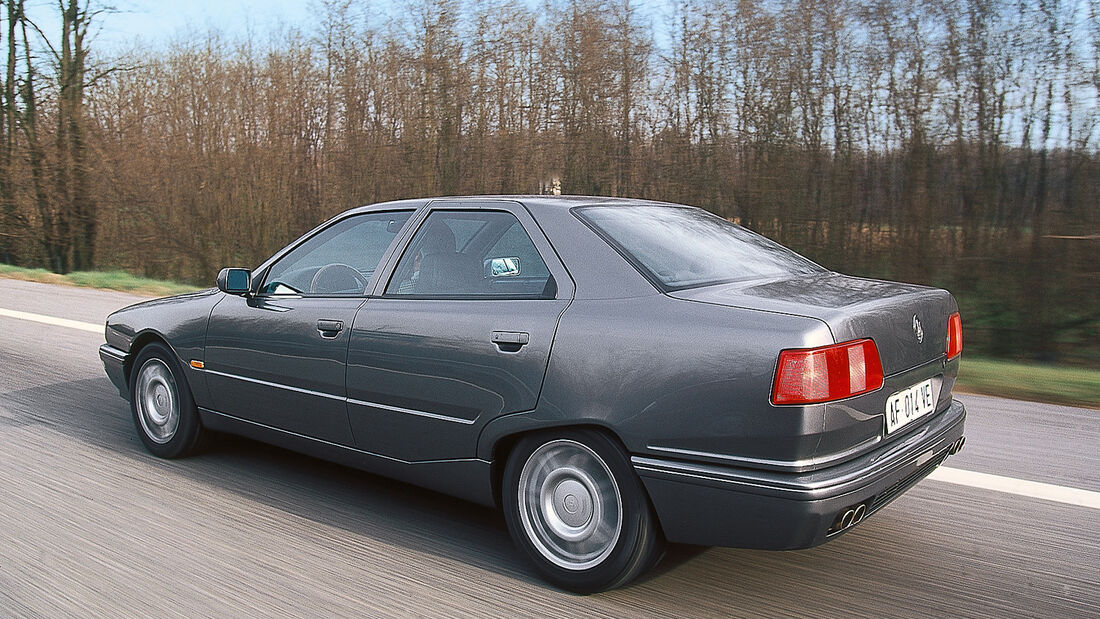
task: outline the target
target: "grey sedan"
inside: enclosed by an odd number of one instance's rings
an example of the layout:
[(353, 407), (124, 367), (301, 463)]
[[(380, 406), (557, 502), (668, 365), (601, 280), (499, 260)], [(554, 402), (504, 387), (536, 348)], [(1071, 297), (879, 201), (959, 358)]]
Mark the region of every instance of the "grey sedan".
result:
[(108, 374), (130, 405), (138, 435), (151, 453), (168, 459), (188, 455), (213, 431), (247, 436), (502, 509), (513, 540), (548, 581), (572, 591), (593, 592), (626, 584), (658, 562), (666, 542), (772, 549), (809, 548), (841, 535), (896, 498), (962, 447), (965, 409), (951, 397), (961, 353), (961, 325), (956, 302), (946, 290), (852, 277), (829, 271), (770, 240), (699, 209), (673, 204), (612, 198), (485, 196), (397, 201), (348, 210), (295, 241), (255, 269), (223, 269), (214, 289), (133, 305), (109, 316), (100, 354)]

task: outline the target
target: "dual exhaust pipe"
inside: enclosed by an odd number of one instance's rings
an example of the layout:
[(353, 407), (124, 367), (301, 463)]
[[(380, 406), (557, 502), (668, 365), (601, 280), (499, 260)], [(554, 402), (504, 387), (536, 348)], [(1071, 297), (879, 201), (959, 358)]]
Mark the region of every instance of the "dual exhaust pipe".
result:
[(960, 437), (958, 440), (951, 444), (951, 445), (948, 449), (948, 455), (954, 455), (961, 451), (965, 443), (965, 437)]
[[(861, 503), (847, 509), (841, 514), (837, 518), (832, 526), (827, 533), (827, 537), (845, 530), (860, 523), (867, 514), (868, 503)], [(956, 454), (961, 451), (965, 444), (965, 437), (961, 437), (948, 446), (947, 451), (948, 456)]]
[(865, 503), (861, 503), (853, 508), (847, 510), (841, 517), (838, 532), (844, 530), (861, 522), (866, 515), (867, 507)]

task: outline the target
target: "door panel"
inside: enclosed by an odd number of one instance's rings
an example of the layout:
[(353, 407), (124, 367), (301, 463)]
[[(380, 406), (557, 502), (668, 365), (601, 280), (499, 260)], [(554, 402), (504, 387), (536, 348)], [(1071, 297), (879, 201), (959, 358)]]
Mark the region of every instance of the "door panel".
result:
[(500, 415), (533, 409), (537, 404), (558, 320), (572, 296), (572, 281), (532, 218), (521, 205), (509, 200), (488, 200), (479, 204), (432, 202), (395, 264), (386, 267), (386, 279), (376, 287), (384, 296), (370, 298), (357, 314), (350, 343), (347, 380), (348, 411), (356, 443), (361, 449), (406, 461), (474, 458), (481, 427)]
[(345, 380), (348, 344), (355, 315), (378, 278), (377, 267), (395, 246), (414, 211), (405, 209), (362, 213), (337, 219), (301, 238), (261, 272), (252, 298), (227, 295), (211, 312), (206, 342), (205, 369), (214, 407), (221, 413), (343, 445), (354, 444), (347, 415)]
[(347, 372), (348, 412), (358, 448), (407, 461), (474, 457), (479, 430), (490, 420), (501, 415), (535, 408), (544, 375), (557, 322), (568, 301), (551, 299), (513, 300), (439, 300), (396, 298), (373, 298), (357, 313), (351, 338)]
[(212, 312), (207, 336), (205, 370), (215, 409), (222, 413), (343, 445), (353, 444), (347, 415), (345, 384), (345, 365), (353, 320), (364, 298), (265, 297), (250, 299), (228, 295)]

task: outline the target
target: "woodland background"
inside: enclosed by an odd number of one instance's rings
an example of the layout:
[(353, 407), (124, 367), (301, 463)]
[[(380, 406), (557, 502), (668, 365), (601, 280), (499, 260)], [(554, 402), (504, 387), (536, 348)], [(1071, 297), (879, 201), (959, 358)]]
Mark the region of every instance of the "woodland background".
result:
[(57, 0), (49, 29), (26, 18), (24, 0), (1, 0), (0, 48), (6, 60), (0, 91), (0, 261), (58, 271), (112, 269), (206, 284), (223, 265), (252, 266), (312, 226), (349, 207), (388, 199), (454, 194), (561, 192), (642, 197), (698, 205), (770, 236), (834, 270), (948, 287), (961, 301), (967, 351), (997, 356), (1100, 366), (1100, 0), (901, 0), (673, 1), (670, 13), (656, 23), (628, 0), (473, 1), (421, 0), (374, 5), (340, 0), (317, 2), (313, 23), (290, 25), (266, 39), (212, 33), (120, 51), (98, 51), (93, 33), (113, 15), (90, 0)]

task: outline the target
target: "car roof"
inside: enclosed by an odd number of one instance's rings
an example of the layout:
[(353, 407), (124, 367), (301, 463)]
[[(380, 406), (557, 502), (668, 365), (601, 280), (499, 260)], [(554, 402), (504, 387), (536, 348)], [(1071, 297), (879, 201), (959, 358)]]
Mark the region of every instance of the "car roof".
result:
[(348, 210), (340, 215), (398, 208), (416, 208), (432, 202), (465, 203), (480, 203), (496, 201), (512, 201), (521, 203), (535, 214), (544, 209), (568, 209), (580, 206), (610, 206), (643, 205), (681, 207), (685, 205), (643, 199), (603, 196), (518, 194), (516, 195), (483, 195), (449, 196), (391, 201), (362, 206)]

